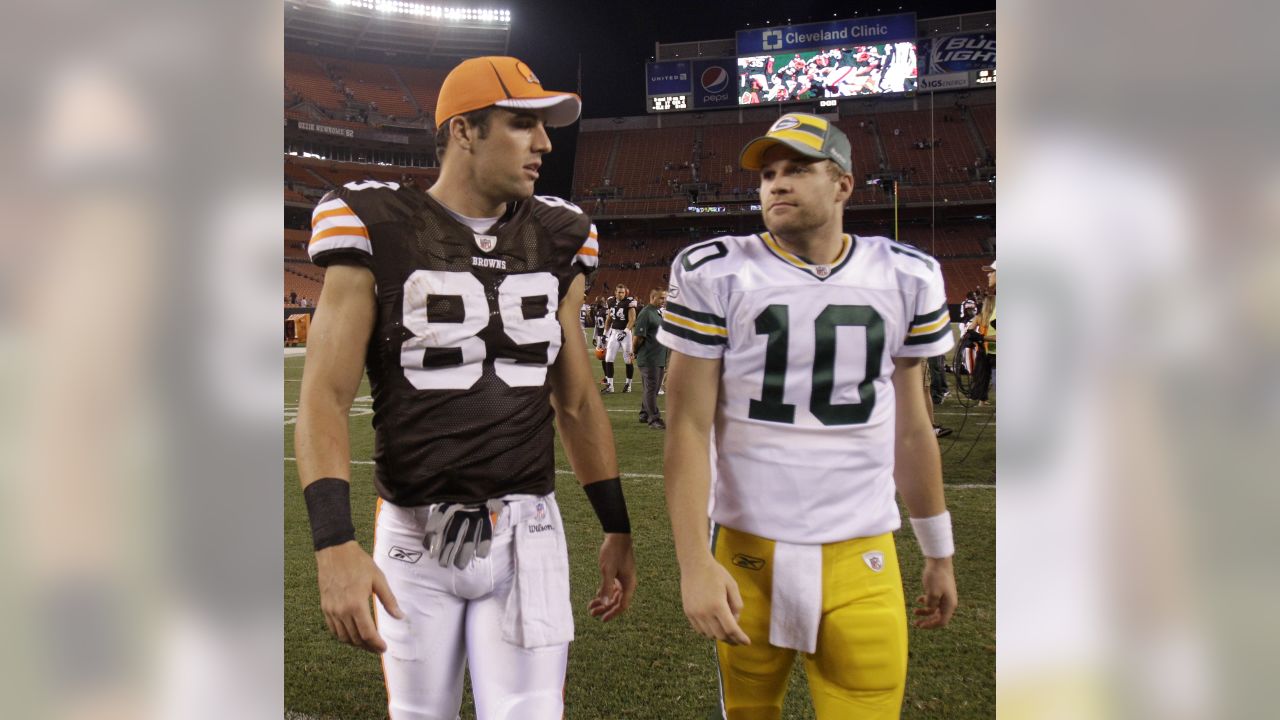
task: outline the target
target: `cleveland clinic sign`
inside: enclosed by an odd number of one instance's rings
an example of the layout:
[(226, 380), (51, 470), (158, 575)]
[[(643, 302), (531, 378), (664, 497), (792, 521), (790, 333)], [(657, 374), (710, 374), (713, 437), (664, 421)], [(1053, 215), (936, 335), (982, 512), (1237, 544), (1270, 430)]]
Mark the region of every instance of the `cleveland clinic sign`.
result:
[(825, 22), (738, 31), (736, 35), (737, 53), (739, 57), (780, 51), (889, 42), (899, 40), (913, 40), (916, 36), (916, 13), (903, 13), (862, 19), (848, 19)]

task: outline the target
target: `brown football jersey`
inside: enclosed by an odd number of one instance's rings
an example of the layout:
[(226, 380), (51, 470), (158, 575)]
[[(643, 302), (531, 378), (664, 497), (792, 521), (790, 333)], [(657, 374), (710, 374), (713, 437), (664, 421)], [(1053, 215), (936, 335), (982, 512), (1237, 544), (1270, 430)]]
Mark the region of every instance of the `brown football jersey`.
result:
[(508, 205), (507, 213), (485, 233), (475, 233), (419, 188), (391, 183), (352, 183), (328, 194), (314, 211), (310, 255), (316, 264), (355, 263), (372, 269), (376, 280), (377, 318), (365, 359), (373, 396), (375, 483), (380, 496), (397, 505), (410, 506), (444, 501), (475, 502), (514, 493), (547, 494), (554, 489), (554, 433), (547, 371), (559, 354), (563, 338), (556, 311), (577, 274), (593, 275), (599, 260), (595, 227), (579, 208), (558, 198), (538, 196)]
[(634, 297), (628, 295), (624, 299), (620, 300), (615, 297), (609, 298), (607, 302), (607, 312), (612, 320), (611, 328), (617, 330), (622, 330), (626, 328), (628, 321), (628, 312), (631, 310), (638, 310), (638, 303)]

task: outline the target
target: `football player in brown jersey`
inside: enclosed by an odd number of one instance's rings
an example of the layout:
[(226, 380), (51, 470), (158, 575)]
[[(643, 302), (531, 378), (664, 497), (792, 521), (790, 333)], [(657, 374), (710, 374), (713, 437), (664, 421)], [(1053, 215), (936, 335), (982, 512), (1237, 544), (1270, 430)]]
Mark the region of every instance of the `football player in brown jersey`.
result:
[[(315, 210), (309, 252), (327, 274), (308, 344), (296, 434), (298, 464), (313, 534), (324, 621), (341, 641), (381, 654), (391, 716), (398, 720), (457, 717), (462, 697), (464, 665), (469, 663), (477, 718), (561, 718), (568, 645), (574, 635), (564, 531), (555, 498), (554, 423), (558, 425), (566, 454), (600, 519), (605, 536), (599, 554), (600, 586), (588, 609), (591, 616), (610, 621), (629, 606), (636, 582), (631, 536), (609, 421), (594, 384), (578, 319), (586, 278), (599, 266), (596, 228), (579, 208), (558, 198), (532, 195), (544, 155), (552, 150), (545, 128), (574, 123), (581, 109), (576, 94), (546, 91), (527, 64), (509, 56), (465, 60), (444, 79), (436, 111), (440, 179), (428, 190), (394, 183), (351, 183), (325, 197)], [(348, 412), (366, 368), (374, 404), (374, 482), (379, 498), (372, 558), (354, 539), (349, 497)]]
[(606, 312), (606, 351), (602, 362), (605, 384), (601, 391), (604, 394), (614, 393), (614, 361), (618, 354), (622, 353), (625, 369), (625, 379), (624, 392), (631, 393), (634, 373), (634, 359), (632, 331), (638, 309), (638, 303), (625, 285), (619, 284), (615, 290), (615, 296), (608, 300)]

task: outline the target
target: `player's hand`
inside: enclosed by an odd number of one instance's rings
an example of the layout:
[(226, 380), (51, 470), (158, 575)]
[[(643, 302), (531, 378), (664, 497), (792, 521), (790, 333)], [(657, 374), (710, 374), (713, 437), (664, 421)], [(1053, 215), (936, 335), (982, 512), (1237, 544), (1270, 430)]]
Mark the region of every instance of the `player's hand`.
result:
[(485, 558), (491, 548), (493, 532), (489, 505), (468, 505), (456, 503), (442, 503), (431, 507), (425, 526), (424, 546), (429, 557), (438, 560), (441, 567), (445, 567), (452, 563), (457, 569), (463, 569), (474, 557)]
[(316, 552), (321, 607), (328, 629), (342, 642), (379, 654), (386, 650), (386, 644), (376, 629), (371, 612), (370, 597), (374, 594), (393, 617), (402, 620), (403, 614), (381, 570), (377, 568), (372, 559), (354, 540), (340, 545), (332, 546)]
[(589, 603), (588, 610), (590, 615), (606, 622), (618, 616), (629, 607), (637, 585), (634, 554), (631, 535), (620, 533), (606, 533), (599, 554), (599, 566), (601, 574), (601, 585), (596, 595)]
[(750, 645), (750, 639), (737, 623), (743, 607), (743, 601), (736, 581), (708, 552), (705, 558), (690, 567), (681, 569), (681, 590), (684, 612), (694, 630), (705, 637), (726, 642), (732, 645)]
[(921, 606), (913, 611), (917, 619), (914, 624), (917, 628), (931, 629), (944, 627), (950, 622), (958, 603), (958, 599), (952, 558), (925, 558), (925, 567), (923, 573), (923, 594), (918, 597), (916, 603)]

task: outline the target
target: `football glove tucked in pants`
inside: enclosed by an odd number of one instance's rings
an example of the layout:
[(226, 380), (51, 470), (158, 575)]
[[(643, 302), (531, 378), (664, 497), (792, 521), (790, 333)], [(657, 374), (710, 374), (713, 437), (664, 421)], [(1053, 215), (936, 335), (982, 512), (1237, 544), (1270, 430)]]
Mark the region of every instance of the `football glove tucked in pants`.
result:
[(473, 505), (457, 503), (441, 503), (430, 507), (425, 527), (424, 546), (429, 557), (438, 560), (441, 568), (452, 564), (461, 570), (474, 558), (488, 557), (493, 538), (492, 515), (502, 510), (501, 500), (491, 500), (483, 504)]

